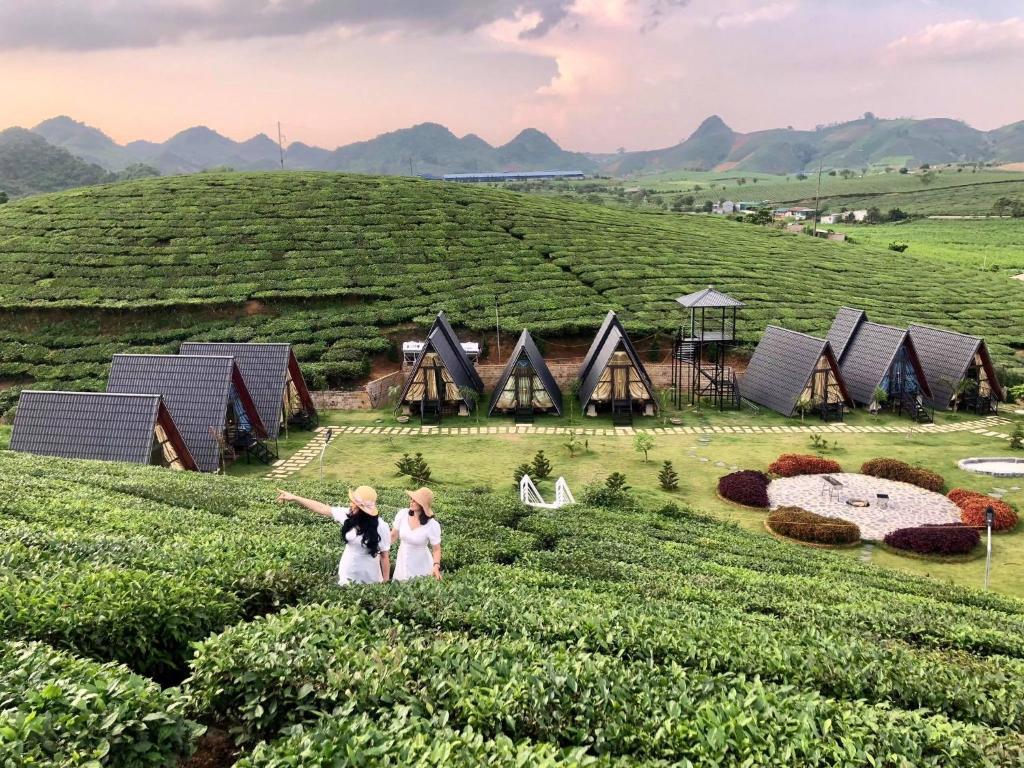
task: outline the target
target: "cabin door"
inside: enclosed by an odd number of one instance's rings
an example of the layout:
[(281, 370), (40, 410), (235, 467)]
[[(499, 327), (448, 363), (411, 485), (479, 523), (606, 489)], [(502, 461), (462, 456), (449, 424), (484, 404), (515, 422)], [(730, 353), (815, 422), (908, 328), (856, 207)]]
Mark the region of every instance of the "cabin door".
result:
[(533, 377), (532, 372), (528, 367), (519, 365), (516, 369), (515, 378), (516, 404), (518, 410), (532, 410), (533, 398)]
[(612, 399), (615, 401), (630, 399), (630, 367), (627, 365), (611, 365), (612, 375)]

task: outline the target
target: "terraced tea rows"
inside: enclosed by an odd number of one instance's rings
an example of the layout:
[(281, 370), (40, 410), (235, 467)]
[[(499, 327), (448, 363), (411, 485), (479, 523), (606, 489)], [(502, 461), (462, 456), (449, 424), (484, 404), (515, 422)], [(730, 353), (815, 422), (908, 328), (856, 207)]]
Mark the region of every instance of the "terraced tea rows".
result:
[(367, 374), (371, 355), (393, 347), (385, 335), (414, 323), (424, 327), (437, 309), (444, 308), (456, 323), (480, 333), (492, 329), (496, 301), (505, 330), (528, 326), (542, 337), (591, 331), (608, 308), (620, 310), (631, 332), (669, 331), (681, 318), (673, 297), (711, 283), (748, 303), (740, 336), (752, 343), (767, 322), (782, 323), (798, 330), (824, 332), (839, 304), (861, 305), (882, 322), (929, 322), (984, 334), (1000, 363), (1014, 365), (1013, 351), (1024, 343), (1017, 317), (1024, 308), (1024, 286), (1015, 280), (867, 246), (826, 243), (705, 217), (644, 214), (499, 191), (407, 179), (300, 173), (204, 174), (127, 183), (28, 199), (0, 208), (0, 311), (7, 328), (0, 347), (0, 379), (16, 384), (97, 386), (111, 351), (174, 351), (180, 339), (292, 341), (315, 386), (341, 383)]
[[(446, 581), (338, 589), (330, 585), (338, 547), (337, 527), (295, 507), (275, 506), (273, 488), (264, 482), (177, 474), (157, 469), (40, 459), (0, 453), (0, 607), (0, 761), (55, 763), (107, 750), (109, 766), (169, 763), (196, 738), (196, 721), (224, 725), (244, 750), (239, 766), (325, 766), (382, 753), (411, 765), (453, 764), (646, 766), (721, 764), (860, 766), (883, 757), (892, 766), (1012, 766), (1024, 759), (1024, 602), (884, 570), (753, 535), (673, 505), (654, 511), (631, 503), (553, 511), (526, 510), (509, 497), (481, 491), (438, 494), (437, 511), (445, 530)], [(137, 673), (186, 680), (162, 693)], [(381, 492), (386, 516), (405, 495), (394, 489)], [(343, 484), (304, 490), (340, 498)], [(211, 632), (192, 657), (185, 644)], [(180, 642), (173, 654), (160, 637)]]

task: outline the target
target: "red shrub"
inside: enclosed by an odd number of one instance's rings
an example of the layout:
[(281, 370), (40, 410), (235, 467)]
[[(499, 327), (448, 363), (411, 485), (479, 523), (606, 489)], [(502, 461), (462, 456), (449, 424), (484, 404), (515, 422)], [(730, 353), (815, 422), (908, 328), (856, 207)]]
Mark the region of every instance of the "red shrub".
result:
[(889, 533), (884, 538), (885, 543), (894, 548), (922, 554), (953, 555), (970, 553), (980, 542), (980, 534), (976, 529), (959, 524), (939, 524), (900, 529)]
[(915, 467), (905, 462), (889, 458), (877, 458), (865, 462), (861, 468), (861, 473), (879, 478), (908, 483), (933, 492), (941, 492), (944, 486), (944, 480), (941, 475), (929, 470)]
[(860, 540), (860, 530), (856, 524), (841, 519), (819, 515), (797, 507), (780, 507), (770, 513), (767, 519), (768, 527), (777, 534), (808, 542), (833, 545), (854, 543)]
[(980, 492), (962, 488), (954, 488), (946, 495), (949, 499), (959, 506), (963, 503), (973, 498), (991, 498)]
[(800, 475), (805, 475), (835, 473), (841, 472), (841, 468), (837, 461), (812, 455), (790, 454), (782, 454), (768, 468), (769, 473), (783, 477), (792, 477)]
[(981, 495), (977, 497), (972, 497), (959, 504), (961, 511), (961, 519), (965, 525), (980, 528), (986, 528), (985, 514), (987, 509), (990, 505), (995, 513), (995, 517), (992, 530), (999, 531), (1010, 530), (1016, 526), (1018, 519), (1017, 515), (1011, 506), (1004, 501), (988, 496)]
[(767, 490), (769, 483), (769, 478), (764, 473), (753, 470), (742, 470), (719, 478), (718, 492), (724, 498), (746, 506), (767, 508), (769, 504)]

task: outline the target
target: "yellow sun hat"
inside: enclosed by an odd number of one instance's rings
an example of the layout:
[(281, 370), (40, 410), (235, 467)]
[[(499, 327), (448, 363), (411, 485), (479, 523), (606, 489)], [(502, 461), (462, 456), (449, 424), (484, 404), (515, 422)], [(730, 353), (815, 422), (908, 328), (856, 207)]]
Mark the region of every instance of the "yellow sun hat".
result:
[(350, 489), (348, 492), (350, 503), (353, 507), (357, 507), (372, 516), (378, 516), (377, 503), (377, 493), (374, 488), (365, 485), (357, 487), (354, 491)]

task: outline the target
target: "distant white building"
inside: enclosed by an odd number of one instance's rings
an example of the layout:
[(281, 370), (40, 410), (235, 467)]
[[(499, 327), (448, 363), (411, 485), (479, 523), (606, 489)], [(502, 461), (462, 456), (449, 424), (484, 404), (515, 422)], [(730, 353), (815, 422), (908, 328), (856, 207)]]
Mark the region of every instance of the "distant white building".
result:
[(776, 208), (773, 214), (775, 219), (792, 219), (798, 221), (803, 221), (813, 217), (814, 209), (805, 207)]
[(712, 209), (712, 213), (725, 215), (734, 213), (737, 209), (737, 205), (732, 201), (726, 200), (716, 203), (714, 203)]

